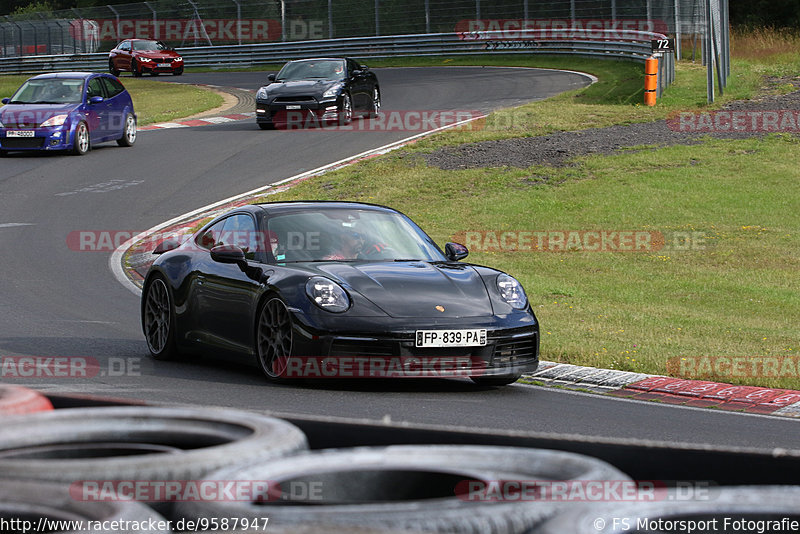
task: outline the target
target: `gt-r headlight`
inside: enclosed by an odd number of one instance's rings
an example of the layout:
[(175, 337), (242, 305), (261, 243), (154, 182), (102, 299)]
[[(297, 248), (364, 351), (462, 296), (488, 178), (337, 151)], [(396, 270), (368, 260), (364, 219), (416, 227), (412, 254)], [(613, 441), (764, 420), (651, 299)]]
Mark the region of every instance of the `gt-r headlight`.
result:
[(514, 278), (506, 274), (500, 274), (497, 279), (497, 286), (501, 296), (501, 298), (515, 309), (523, 309), (527, 304), (527, 297), (521, 284)]
[(339, 93), (343, 86), (343, 83), (337, 83), (333, 85), (323, 93), (323, 98), (330, 98), (338, 96)]
[(64, 124), (68, 118), (68, 114), (61, 114), (52, 117), (41, 124), (40, 127), (47, 127), (60, 126)]
[(321, 277), (313, 277), (306, 283), (306, 293), (313, 302), (322, 309), (330, 312), (337, 313), (346, 311), (350, 305), (350, 300), (344, 289), (338, 284), (327, 278)]
[(257, 99), (267, 99), (268, 95), (268, 91), (265, 87), (261, 87), (258, 91), (256, 95)]

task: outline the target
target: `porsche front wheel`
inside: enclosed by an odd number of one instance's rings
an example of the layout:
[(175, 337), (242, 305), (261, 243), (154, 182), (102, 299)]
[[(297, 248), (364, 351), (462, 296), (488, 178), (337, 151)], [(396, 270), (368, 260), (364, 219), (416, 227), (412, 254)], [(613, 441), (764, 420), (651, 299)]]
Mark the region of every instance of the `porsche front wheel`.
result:
[(271, 297), (260, 308), (256, 325), (256, 333), (255, 348), (257, 360), (260, 369), (269, 380), (277, 381), (286, 377), (286, 371), (288, 360), (291, 355), (293, 335), (292, 330), (292, 321), (290, 313), (282, 300), (276, 297)]

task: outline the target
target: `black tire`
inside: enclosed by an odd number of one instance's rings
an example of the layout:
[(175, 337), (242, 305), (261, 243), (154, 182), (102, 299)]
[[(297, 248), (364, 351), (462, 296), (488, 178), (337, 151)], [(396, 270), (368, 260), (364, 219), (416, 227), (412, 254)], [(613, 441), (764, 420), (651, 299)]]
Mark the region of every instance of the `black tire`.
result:
[(264, 301), (259, 308), (256, 318), (254, 348), (257, 365), (267, 379), (274, 381), (285, 380), (285, 367), (292, 352), (293, 334), (293, 323), (291, 315), (286, 305), (279, 297), (269, 296)]
[(175, 320), (174, 299), (169, 285), (161, 275), (154, 275), (148, 282), (144, 289), (142, 299), (142, 327), (149, 350), (153, 358), (157, 360), (171, 360), (178, 359), (180, 355), (175, 338), (176, 324)]
[(273, 130), (276, 128), (275, 127), (274, 123), (258, 123), (259, 128), (262, 130)]
[(132, 59), (131, 64), (131, 71), (134, 77), (140, 77), (142, 76), (142, 72), (139, 66), (138, 67), (138, 62), (134, 59)]
[(517, 381), (522, 375), (520, 374), (513, 374), (509, 375), (489, 376), (474, 376), (470, 379), (475, 383), (481, 386), (488, 386), (497, 387), (511, 384)]
[(150, 75), (153, 77), (158, 76), (159, 74), (154, 68), (152, 71), (151, 69)]
[[(17, 480), (0, 480), (0, 517), (7, 521), (14, 519), (30, 521), (35, 528), (40, 520), (84, 522), (83, 530), (57, 530), (62, 534), (112, 534), (168, 533), (167, 520), (152, 509), (141, 503), (130, 501), (112, 500), (100, 502), (84, 501), (72, 497), (69, 485), (21, 481)], [(90, 521), (99, 528), (86, 528)], [(56, 530), (44, 529), (41, 532), (50, 532)], [(10, 532), (25, 532), (15, 529)], [(35, 529), (28, 529), (29, 533)]]
[(72, 153), (75, 155), (84, 155), (91, 149), (91, 140), (89, 130), (87, 125), (85, 122), (81, 121), (76, 127), (74, 135)]
[(174, 77), (175, 76), (179, 76), (183, 74), (183, 68), (175, 70), (173, 72)]
[[(314, 451), (273, 461), (220, 470), (208, 478), (219, 480), (269, 480), (277, 490), (264, 502), (182, 502), (175, 507), (177, 515), (198, 518), (229, 517), (252, 518), (269, 517), (271, 526), (284, 527), (322, 523), (340, 526), (329, 532), (347, 532), (350, 527), (436, 532), (502, 533), (524, 532), (556, 514), (564, 504), (542, 501), (510, 502), (489, 502), (458, 497), (455, 490), (466, 487), (470, 480), (592, 480), (629, 481), (627, 476), (600, 460), (571, 453), (527, 448), (453, 445), (449, 446), (396, 446)], [(314, 498), (297, 499), (291, 487), (315, 484)]]
[(0, 384), (0, 416), (4, 416), (40, 412), (54, 409), (52, 404), (48, 398), (36, 391), (25, 387), (19, 386)]
[(7, 156), (8, 152), (6, 150), (0, 149), (0, 157), (4, 157)]
[[(636, 529), (640, 520), (649, 525), (660, 520), (665, 523), (671, 520), (717, 521), (718, 528), (714, 532), (751, 531), (747, 528), (737, 529), (721, 528), (726, 518), (730, 521), (754, 519), (765, 521), (773, 520), (779, 523), (784, 518), (800, 522), (800, 486), (731, 486), (714, 488), (702, 488), (704, 494), (696, 500), (681, 499), (677, 492), (664, 490), (657, 491), (655, 501), (607, 503), (584, 507), (572, 506), (528, 534), (561, 534), (567, 532), (574, 534), (595, 534), (629, 532), (663, 532), (659, 529)], [(625, 518), (631, 528), (622, 528), (620, 518)], [(769, 530), (769, 532), (785, 532), (782, 530)], [(713, 532), (702, 528), (702, 532)]]
[(198, 480), (215, 470), (241, 462), (251, 463), (293, 454), (308, 447), (306, 437), (298, 428), (282, 420), (240, 410), (209, 408), (131, 406), (64, 409), (3, 418), (0, 436), (0, 472), (3, 478), (9, 478), (72, 483), (79, 481), (104, 480), (184, 481)]
[(381, 106), (381, 101), (380, 90), (378, 86), (375, 86), (373, 90), (372, 101), (372, 108), (368, 116), (371, 118), (375, 118), (379, 115)]
[(109, 59), (109, 71), (112, 75), (117, 76), (119, 76), (120, 72), (120, 70), (115, 67), (112, 59)]
[(353, 115), (352, 102), (351, 96), (346, 92), (341, 96), (341, 101), (337, 109), (338, 124), (342, 125), (347, 125), (351, 123)]
[(122, 137), (116, 141), (118, 145), (124, 147), (132, 147), (136, 141), (137, 131), (136, 119), (132, 113), (128, 113), (126, 116)]

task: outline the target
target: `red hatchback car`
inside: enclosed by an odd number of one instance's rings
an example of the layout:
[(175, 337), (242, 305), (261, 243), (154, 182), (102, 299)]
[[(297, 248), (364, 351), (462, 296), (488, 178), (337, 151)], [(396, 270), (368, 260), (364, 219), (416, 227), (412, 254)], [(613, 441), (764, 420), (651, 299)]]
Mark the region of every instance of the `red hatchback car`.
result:
[(145, 39), (127, 39), (120, 42), (109, 54), (109, 72), (116, 76), (122, 71), (131, 71), (134, 76), (140, 76), (144, 73), (148, 73), (154, 76), (163, 73), (170, 73), (174, 75), (182, 75), (184, 68), (184, 60), (177, 52), (160, 41)]

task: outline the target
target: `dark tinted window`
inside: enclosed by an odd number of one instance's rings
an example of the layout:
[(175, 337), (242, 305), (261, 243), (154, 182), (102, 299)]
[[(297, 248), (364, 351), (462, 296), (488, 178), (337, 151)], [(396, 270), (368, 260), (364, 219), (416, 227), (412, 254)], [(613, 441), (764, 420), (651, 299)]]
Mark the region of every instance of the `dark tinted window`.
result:
[(99, 96), (104, 97), (105, 95), (103, 90), (103, 86), (100, 78), (94, 78), (89, 81), (87, 88), (87, 100), (95, 96)]
[(210, 249), (217, 245), (222, 244), (220, 239), (221, 237), (223, 227), (227, 219), (224, 219), (211, 226), (196, 239), (196, 243), (203, 248)]
[(104, 86), (107, 94), (109, 98), (117, 95), (121, 93), (125, 90), (121, 83), (118, 81), (107, 77), (103, 77), (99, 79), (101, 79)]

